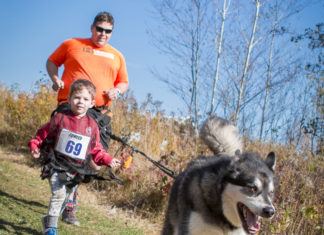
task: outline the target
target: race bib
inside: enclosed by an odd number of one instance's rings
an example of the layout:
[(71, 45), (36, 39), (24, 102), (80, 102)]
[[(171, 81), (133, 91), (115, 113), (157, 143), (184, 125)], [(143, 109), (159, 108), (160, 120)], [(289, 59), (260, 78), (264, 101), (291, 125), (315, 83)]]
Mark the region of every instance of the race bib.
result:
[(57, 143), (55, 149), (56, 151), (69, 157), (75, 159), (85, 160), (89, 143), (90, 141), (90, 137), (78, 134), (63, 128), (61, 132)]

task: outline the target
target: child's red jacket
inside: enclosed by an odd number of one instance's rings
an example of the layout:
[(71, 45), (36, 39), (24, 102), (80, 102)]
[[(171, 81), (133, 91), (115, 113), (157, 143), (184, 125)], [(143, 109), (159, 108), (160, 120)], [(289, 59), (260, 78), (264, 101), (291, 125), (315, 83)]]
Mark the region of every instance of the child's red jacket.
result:
[(92, 155), (93, 160), (98, 166), (104, 165), (109, 166), (113, 157), (108, 154), (103, 148), (100, 142), (99, 131), (98, 127), (95, 121), (88, 115), (81, 118), (78, 118), (70, 111), (64, 114), (60, 113), (53, 116), (49, 122), (37, 131), (36, 135), (28, 144), (31, 150), (40, 149), (45, 139), (50, 148), (54, 148), (54, 151), (59, 153), (69, 160), (77, 163), (81, 163), (88, 157)]

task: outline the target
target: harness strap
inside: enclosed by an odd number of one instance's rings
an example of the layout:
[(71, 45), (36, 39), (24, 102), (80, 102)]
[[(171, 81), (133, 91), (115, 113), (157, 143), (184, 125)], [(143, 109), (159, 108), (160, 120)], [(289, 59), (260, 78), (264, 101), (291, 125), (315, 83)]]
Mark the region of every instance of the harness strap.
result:
[[(112, 112), (108, 109), (109, 110), (103, 110), (101, 111), (102, 115), (95, 120), (97, 122), (95, 123), (99, 123), (104, 117), (105, 119), (105, 116), (110, 116), (109, 114)], [(100, 128), (99, 132), (101, 133), (105, 131), (107, 131), (107, 126), (110, 126), (110, 123), (108, 123), (105, 125), (101, 128)]]
[[(111, 133), (110, 128), (108, 131), (107, 127), (111, 124), (107, 123), (109, 124), (103, 126), (103, 127), (99, 128), (101, 133), (105, 131), (110, 137), (110, 138), (122, 143), (122, 144), (131, 148), (133, 152), (135, 152), (141, 154), (153, 164), (161, 170), (168, 175), (173, 178), (176, 178), (177, 174), (173, 171), (167, 168), (158, 162), (154, 160), (148, 156), (143, 152), (137, 149), (129, 144), (121, 138)], [(92, 116), (98, 125), (99, 125), (100, 121), (106, 117), (106, 116), (110, 117), (112, 116), (112, 112), (110, 110), (107, 106), (100, 106), (98, 107), (97, 107), (92, 108), (99, 112), (103, 114), (96, 118)], [(53, 110), (52, 116), (55, 112), (59, 112), (70, 108), (68, 103), (63, 103), (54, 111)], [(119, 183), (124, 181), (120, 180), (114, 176), (111, 170), (111, 168), (109, 168), (110, 173), (109, 174), (110, 179), (115, 181)], [(101, 180), (101, 177), (96, 174), (95, 177), (99, 177), (97, 179)], [(60, 106), (63, 107), (59, 111)], [(107, 175), (106, 171), (103, 173)]]
[(107, 168), (109, 169), (109, 173), (106, 172), (102, 170), (96, 170), (92, 169), (89, 165), (90, 158), (87, 158), (85, 162), (82, 164), (77, 164), (69, 161), (63, 157), (60, 157), (57, 153), (55, 156), (54, 150), (50, 148), (48, 153), (44, 154), (47, 156), (48, 160), (46, 165), (55, 170), (61, 172), (74, 172), (81, 176), (77, 178), (77, 182), (75, 182), (76, 184), (82, 182), (86, 183), (90, 182), (90, 180), (85, 182), (86, 181), (83, 181), (86, 176), (88, 176), (92, 177), (97, 180), (114, 181), (118, 183), (119, 184), (124, 185), (124, 182), (116, 177), (111, 170), (111, 168)]
[[(106, 180), (111, 181), (111, 180), (116, 182), (121, 185), (124, 185), (125, 184), (124, 181), (116, 177), (113, 173), (110, 167), (108, 168), (109, 174), (109, 179), (103, 177), (99, 175), (98, 174), (94, 175), (94, 179), (99, 180)], [(99, 171), (102, 172), (106, 175), (107, 175), (107, 173), (103, 171)]]
[(115, 135), (110, 132), (109, 134), (111, 138), (112, 139), (122, 143), (122, 144), (131, 148), (133, 152), (134, 152), (138, 153), (142, 155), (157, 167), (161, 170), (168, 175), (173, 178), (176, 178), (177, 174), (173, 171), (167, 168), (158, 162), (154, 160), (148, 156), (143, 152), (139, 150), (127, 143), (121, 138)]
[(108, 109), (104, 110), (106, 109), (100, 111), (102, 115), (96, 119), (97, 122), (101, 121), (104, 117), (105, 119), (105, 115), (111, 117), (112, 115), (112, 114), (111, 110)]

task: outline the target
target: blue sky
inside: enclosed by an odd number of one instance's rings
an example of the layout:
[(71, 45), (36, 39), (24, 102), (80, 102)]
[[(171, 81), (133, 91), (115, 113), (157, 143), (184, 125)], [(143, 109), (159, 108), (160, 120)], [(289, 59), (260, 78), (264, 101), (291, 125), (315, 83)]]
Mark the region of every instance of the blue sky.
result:
[[(1, 13), (0, 18), (0, 29), (1, 33), (0, 42), (1, 57), (0, 72), (0, 83), (9, 87), (16, 84), (20, 90), (30, 92), (34, 83), (42, 77), (40, 71), (46, 72), (45, 63), (48, 57), (59, 44), (68, 38), (77, 37), (89, 37), (91, 24), (95, 15), (101, 11), (110, 11), (115, 19), (115, 28), (110, 43), (112, 45), (122, 52), (126, 60), (129, 75), (130, 87), (139, 103), (143, 101), (148, 93), (152, 93), (154, 100), (163, 101), (162, 108), (168, 112), (177, 112), (183, 105), (177, 96), (169, 92), (166, 86), (152, 77), (149, 68), (155, 66), (162, 68), (168, 63), (167, 59), (156, 50), (150, 43), (146, 30), (148, 25), (152, 24), (150, 0), (142, 0), (138, 1), (132, 0), (54, 0), (0, 0)], [(308, 8), (294, 21), (299, 28), (313, 27), (316, 23), (324, 22), (324, 1), (320, 1), (316, 6)]]

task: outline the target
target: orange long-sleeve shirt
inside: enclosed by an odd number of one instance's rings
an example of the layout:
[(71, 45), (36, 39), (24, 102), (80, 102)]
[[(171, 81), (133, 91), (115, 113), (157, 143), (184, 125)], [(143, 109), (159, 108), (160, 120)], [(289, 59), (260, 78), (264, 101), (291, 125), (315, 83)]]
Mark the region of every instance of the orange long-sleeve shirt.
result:
[(49, 60), (51, 61), (59, 67), (64, 64), (64, 71), (62, 77), (62, 81), (64, 81), (64, 89), (60, 89), (57, 97), (59, 102), (64, 101), (67, 99), (69, 92), (69, 88), (74, 81), (80, 78), (89, 79), (95, 86), (97, 90), (95, 100), (95, 105), (100, 106), (105, 105), (109, 107), (110, 101), (104, 91), (114, 87), (119, 83), (128, 83), (128, 77), (125, 60), (122, 54), (117, 50), (108, 44), (104, 47), (97, 47), (88, 39), (78, 39), (76, 38), (67, 40), (64, 42), (50, 55)]

